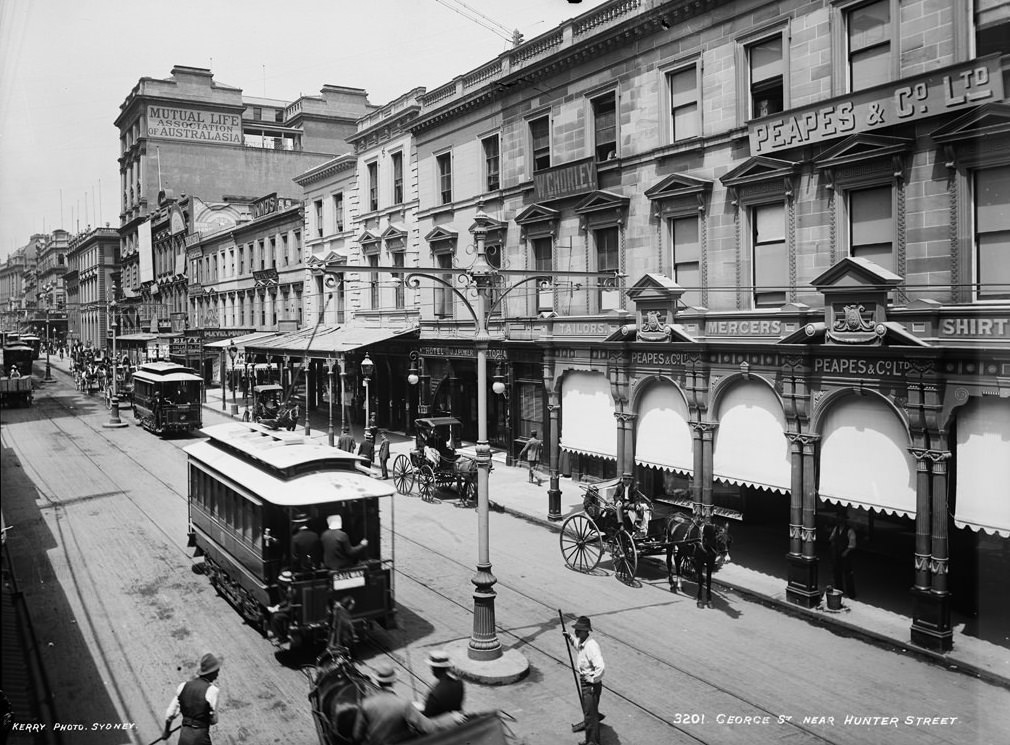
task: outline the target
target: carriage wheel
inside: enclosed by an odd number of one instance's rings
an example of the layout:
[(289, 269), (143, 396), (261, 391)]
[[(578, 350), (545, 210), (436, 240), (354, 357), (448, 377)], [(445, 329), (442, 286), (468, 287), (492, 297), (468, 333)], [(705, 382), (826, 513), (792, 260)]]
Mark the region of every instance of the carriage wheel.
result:
[(424, 501), (434, 501), (434, 491), (436, 484), (434, 471), (430, 465), (424, 464), (418, 470), (417, 475), (420, 495)]
[(567, 518), (563, 524), (560, 535), (560, 543), (562, 555), (567, 565), (577, 571), (587, 573), (593, 571), (600, 562), (603, 552), (603, 544), (601, 535), (596, 525), (591, 518), (581, 512)]
[(392, 476), (396, 490), (401, 494), (408, 494), (412, 491), (414, 483), (414, 473), (409, 458), (404, 454), (398, 454), (394, 460), (393, 465)]
[(629, 533), (623, 528), (616, 533), (612, 553), (616, 577), (628, 585), (634, 581), (638, 559), (637, 551), (634, 541)]

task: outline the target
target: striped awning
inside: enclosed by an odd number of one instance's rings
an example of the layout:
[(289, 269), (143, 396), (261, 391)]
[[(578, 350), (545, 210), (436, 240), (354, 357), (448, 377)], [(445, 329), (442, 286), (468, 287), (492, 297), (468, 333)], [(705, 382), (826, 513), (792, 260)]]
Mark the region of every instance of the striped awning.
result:
[(689, 412), (686, 402), (678, 389), (671, 383), (660, 383), (649, 388), (639, 401), (635, 443), (635, 463), (640, 465), (689, 475), (693, 474), (693, 442), (691, 430), (688, 424)]
[(791, 467), (789, 443), (785, 436), (785, 420), (780, 403), (772, 390), (762, 383), (752, 383), (735, 385), (722, 398), (718, 406), (718, 428), (715, 433), (713, 463), (713, 478), (731, 484), (746, 485), (785, 493), (791, 490)]
[(565, 377), (562, 384), (561, 429), (560, 447), (568, 451), (613, 460), (617, 460), (617, 425), (609, 380), (605, 374), (592, 372), (570, 372)]
[(957, 410), (956, 473), (954, 522), (959, 527), (1010, 537), (1010, 399), (983, 398)]

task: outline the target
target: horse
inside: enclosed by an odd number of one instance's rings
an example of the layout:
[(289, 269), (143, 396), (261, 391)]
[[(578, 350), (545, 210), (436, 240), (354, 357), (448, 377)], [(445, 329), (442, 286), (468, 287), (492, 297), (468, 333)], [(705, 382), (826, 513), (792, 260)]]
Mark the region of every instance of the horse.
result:
[(694, 570), (698, 587), (696, 599), (697, 607), (711, 607), (711, 575), (715, 567), (730, 560), (729, 551), (731, 539), (727, 525), (718, 525), (695, 518), (688, 520), (681, 518), (672, 518), (668, 521), (666, 540), (667, 546), (666, 561), (671, 592), (682, 592), (681, 570), (683, 559), (690, 558)]
[(317, 661), (315, 667), (304, 670), (312, 687), (309, 695), (313, 716), (321, 742), (327, 745), (352, 745), (354, 727), (364, 698), (375, 693), (378, 689), (365, 674), (359, 671), (350, 658), (342, 649), (328, 648)]

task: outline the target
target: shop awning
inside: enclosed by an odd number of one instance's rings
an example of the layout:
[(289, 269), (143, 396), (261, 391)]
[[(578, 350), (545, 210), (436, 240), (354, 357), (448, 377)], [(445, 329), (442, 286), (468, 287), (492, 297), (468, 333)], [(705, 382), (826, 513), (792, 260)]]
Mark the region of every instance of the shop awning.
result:
[(954, 515), (955, 525), (1010, 538), (1010, 431), (1010, 399), (983, 399), (979, 402), (957, 409), (956, 478), (956, 498)]
[(307, 328), (245, 344), (249, 354), (305, 356), (312, 357), (326, 357), (338, 355), (400, 336), (416, 333), (418, 329), (414, 326), (397, 329), (357, 326), (340, 326), (336, 327), (320, 327), (313, 338), (313, 328)]
[(159, 334), (149, 333), (137, 333), (133, 334), (125, 334), (117, 335), (116, 338), (117, 343), (128, 341), (126, 342), (135, 341), (141, 341), (146, 342), (155, 340), (159, 338)]
[(608, 377), (602, 373), (572, 372), (566, 375), (563, 382), (561, 417), (561, 448), (568, 451), (613, 460), (617, 460), (617, 425)]
[(635, 464), (691, 475), (693, 471), (693, 443), (691, 430), (688, 424), (689, 411), (683, 397), (673, 384), (663, 383), (650, 387), (639, 402), (635, 444)]
[(246, 334), (230, 338), (224, 338), (209, 342), (203, 345), (205, 349), (213, 349), (218, 350), (229, 347), (233, 342), (235, 346), (241, 348), (252, 342), (278, 336), (278, 332), (272, 331), (261, 331)]
[(714, 479), (733, 484), (746, 485), (785, 493), (791, 490), (790, 444), (785, 436), (785, 420), (780, 403), (772, 390), (762, 383), (739, 384), (729, 390), (719, 403), (718, 416), (719, 424), (715, 434), (713, 462)]
[(911, 517), (916, 514), (915, 462), (908, 450), (908, 437), (901, 420), (880, 401), (854, 397), (839, 404), (827, 414), (822, 429), (819, 496), (828, 502)]

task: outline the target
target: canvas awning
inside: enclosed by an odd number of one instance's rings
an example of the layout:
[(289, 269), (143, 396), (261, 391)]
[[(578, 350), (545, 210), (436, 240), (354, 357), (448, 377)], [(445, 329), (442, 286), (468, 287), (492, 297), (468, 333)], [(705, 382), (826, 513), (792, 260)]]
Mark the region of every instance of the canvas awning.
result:
[(561, 414), (561, 448), (568, 451), (613, 460), (617, 460), (617, 424), (614, 417), (615, 409), (607, 376), (601, 373), (581, 372), (567, 373), (563, 383)]
[(688, 422), (690, 417), (687, 405), (679, 390), (673, 384), (659, 384), (649, 388), (640, 401), (635, 442), (635, 462), (640, 465), (691, 475), (693, 471), (693, 438)]
[(955, 526), (1010, 537), (1010, 454), (1010, 399), (985, 399), (957, 410), (956, 477), (956, 498), (954, 516)]
[(261, 331), (241, 335), (236, 337), (220, 339), (204, 344), (204, 349), (213, 349), (218, 350), (229, 347), (233, 342), (235, 346), (241, 348), (254, 341), (257, 341), (272, 337), (279, 336), (278, 332), (270, 331)]
[(417, 332), (417, 327), (409, 327), (397, 329), (356, 326), (339, 326), (335, 327), (318, 328), (313, 337), (314, 328), (306, 328), (293, 332), (251, 342), (245, 345), (249, 354), (304, 356), (313, 357), (328, 357), (338, 355), (397, 337)]
[(718, 419), (719, 425), (715, 435), (713, 462), (714, 478), (731, 484), (752, 486), (784, 493), (791, 490), (791, 472), (790, 445), (784, 434), (786, 425), (782, 408), (774, 392), (763, 384), (754, 383), (734, 386), (719, 402)]

